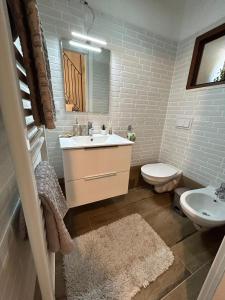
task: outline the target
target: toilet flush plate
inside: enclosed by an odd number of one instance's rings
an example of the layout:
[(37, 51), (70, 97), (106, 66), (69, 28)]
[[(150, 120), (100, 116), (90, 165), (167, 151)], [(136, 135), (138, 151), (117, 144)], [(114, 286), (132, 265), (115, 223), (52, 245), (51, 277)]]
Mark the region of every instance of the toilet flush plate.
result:
[(176, 126), (177, 128), (190, 129), (192, 124), (192, 119), (190, 118), (177, 118), (176, 121)]

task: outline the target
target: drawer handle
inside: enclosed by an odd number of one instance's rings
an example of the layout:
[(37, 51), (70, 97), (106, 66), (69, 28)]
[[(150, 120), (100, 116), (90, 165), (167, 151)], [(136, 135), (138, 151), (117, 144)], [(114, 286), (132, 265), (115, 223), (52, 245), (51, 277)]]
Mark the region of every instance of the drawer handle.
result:
[(111, 177), (116, 175), (118, 173), (116, 172), (112, 172), (110, 173), (106, 173), (90, 176), (88, 176), (84, 177), (84, 181), (85, 179), (86, 181), (98, 179), (106, 177)]
[(85, 151), (98, 150), (104, 149), (117, 148), (120, 146), (118, 145), (114, 145), (106, 146), (102, 146), (94, 145), (96, 146), (85, 147), (83, 148)]

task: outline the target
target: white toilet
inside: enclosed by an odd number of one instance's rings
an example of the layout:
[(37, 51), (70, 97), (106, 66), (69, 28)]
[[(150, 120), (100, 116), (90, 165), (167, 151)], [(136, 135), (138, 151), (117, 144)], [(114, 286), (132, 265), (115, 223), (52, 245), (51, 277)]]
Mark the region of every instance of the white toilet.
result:
[(156, 163), (152, 164), (148, 164), (141, 167), (141, 173), (143, 177), (144, 181), (154, 186), (155, 191), (160, 192), (164, 192), (173, 190), (177, 185), (181, 177), (182, 173), (182, 171), (173, 166), (167, 164), (161, 163)]

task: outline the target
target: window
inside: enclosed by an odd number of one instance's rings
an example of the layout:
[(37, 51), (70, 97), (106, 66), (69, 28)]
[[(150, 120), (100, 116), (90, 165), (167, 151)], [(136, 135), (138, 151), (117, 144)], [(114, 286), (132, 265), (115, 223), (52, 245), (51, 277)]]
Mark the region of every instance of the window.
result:
[(225, 24), (223, 24), (196, 38), (192, 59), (187, 85), (187, 89), (200, 88), (198, 87), (212, 86), (221, 84), (225, 84)]

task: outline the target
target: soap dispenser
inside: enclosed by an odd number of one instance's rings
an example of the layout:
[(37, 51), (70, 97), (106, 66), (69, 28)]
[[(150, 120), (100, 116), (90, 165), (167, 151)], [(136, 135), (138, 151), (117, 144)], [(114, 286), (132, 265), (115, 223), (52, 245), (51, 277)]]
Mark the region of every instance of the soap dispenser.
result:
[(128, 127), (127, 136), (128, 140), (132, 141), (133, 143), (136, 139), (136, 135), (133, 131), (132, 125), (129, 125)]
[(80, 134), (80, 127), (81, 129), (79, 122), (78, 124), (78, 120), (76, 117), (76, 122), (73, 127), (73, 135), (75, 136), (79, 136)]
[(104, 124), (101, 126), (101, 133), (102, 135), (106, 135), (107, 134), (106, 127)]

